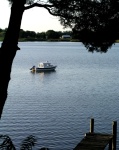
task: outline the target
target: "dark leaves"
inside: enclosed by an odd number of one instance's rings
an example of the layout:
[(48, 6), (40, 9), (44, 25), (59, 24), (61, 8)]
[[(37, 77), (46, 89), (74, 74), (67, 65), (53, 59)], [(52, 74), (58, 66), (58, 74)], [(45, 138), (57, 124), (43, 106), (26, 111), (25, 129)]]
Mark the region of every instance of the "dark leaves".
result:
[(5, 135), (0, 135), (0, 150), (16, 150), (12, 141), (9, 136)]
[(66, 1), (62, 0), (54, 1), (56, 0), (49, 0), (51, 3), (55, 4), (55, 8), (52, 10), (60, 14), (60, 21), (62, 25), (66, 27), (68, 26), (72, 28), (78, 36), (80, 40), (86, 47), (89, 51), (94, 52), (92, 51), (103, 52), (107, 52), (108, 48), (110, 48), (115, 42), (115, 40), (119, 38), (119, 0), (71, 0)]
[[(16, 149), (10, 137), (6, 135), (0, 135), (0, 150), (16, 150)], [(24, 140), (23, 141), (21, 145), (21, 146), (20, 150), (32, 150), (32, 148), (36, 143), (36, 138), (33, 136), (31, 135), (29, 136)]]
[(35, 137), (31, 135), (29, 136), (24, 140), (23, 141), (21, 145), (21, 146), (20, 150), (32, 150), (32, 147), (35, 145), (36, 141)]

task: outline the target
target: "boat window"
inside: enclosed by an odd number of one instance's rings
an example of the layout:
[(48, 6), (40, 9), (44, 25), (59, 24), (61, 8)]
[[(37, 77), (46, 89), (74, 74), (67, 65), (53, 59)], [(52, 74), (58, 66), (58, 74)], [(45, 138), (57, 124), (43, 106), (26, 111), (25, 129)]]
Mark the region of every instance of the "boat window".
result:
[(38, 64), (40, 65), (38, 66), (43, 68), (45, 66), (42, 64)]

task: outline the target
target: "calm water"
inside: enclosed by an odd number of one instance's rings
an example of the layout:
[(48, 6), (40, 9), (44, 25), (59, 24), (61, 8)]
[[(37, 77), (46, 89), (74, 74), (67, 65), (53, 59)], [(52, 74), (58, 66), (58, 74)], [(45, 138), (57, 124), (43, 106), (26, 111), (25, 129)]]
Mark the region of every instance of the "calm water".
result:
[[(81, 43), (59, 42), (22, 42), (18, 44), (22, 48), (17, 53), (14, 61), (9, 89), (9, 93), (7, 101), (5, 105), (2, 117), (0, 121), (0, 134), (8, 134), (12, 139), (17, 148), (23, 139), (29, 135), (33, 135), (37, 137), (37, 146), (33, 149), (37, 150), (42, 147), (48, 147), (52, 150), (72, 150), (80, 141), (85, 133), (89, 131), (89, 122), (92, 117), (95, 119), (95, 131), (100, 132), (107, 132), (111, 133), (112, 129), (112, 121), (119, 121), (119, 44), (115, 44), (106, 54), (94, 53), (89, 53)], [(37, 65), (41, 61), (48, 61), (58, 66), (56, 72), (44, 73), (40, 73), (32, 74), (29, 69), (34, 65)], [(119, 139), (118, 137), (117, 149), (119, 149)]]

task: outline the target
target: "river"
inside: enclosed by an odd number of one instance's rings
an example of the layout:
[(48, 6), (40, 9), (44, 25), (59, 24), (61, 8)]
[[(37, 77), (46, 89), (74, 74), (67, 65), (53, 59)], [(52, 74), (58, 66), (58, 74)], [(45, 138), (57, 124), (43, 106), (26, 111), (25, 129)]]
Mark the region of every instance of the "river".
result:
[[(89, 126), (90, 118), (95, 118), (95, 132), (101, 132), (112, 133), (112, 121), (116, 121), (119, 122), (119, 44), (114, 44), (110, 50), (106, 53), (88, 52), (84, 46), (79, 42), (19, 42), (19, 46), (22, 50), (18, 50), (14, 60), (8, 92), (8, 96), (0, 122), (0, 134), (6, 134), (11, 137), (16, 147), (19, 148), (22, 140), (29, 135), (34, 135), (37, 139), (37, 143), (34, 149), (36, 150), (42, 147), (47, 147), (51, 150), (72, 150), (79, 142), (83, 137), (86, 132), (89, 132)], [(57, 66), (56, 71), (52, 72), (31, 73), (29, 69), (34, 65), (36, 65), (43, 61), (48, 61)], [(119, 140), (117, 136), (117, 149), (119, 149)]]

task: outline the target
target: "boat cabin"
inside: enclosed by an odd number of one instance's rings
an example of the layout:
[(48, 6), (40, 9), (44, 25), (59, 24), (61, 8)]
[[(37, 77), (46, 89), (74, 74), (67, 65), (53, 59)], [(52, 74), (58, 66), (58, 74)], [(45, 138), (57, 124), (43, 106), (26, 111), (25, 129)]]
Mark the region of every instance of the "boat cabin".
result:
[(52, 66), (51, 63), (47, 62), (42, 62), (44, 63), (39, 63), (38, 66), (40, 68), (48, 68)]

